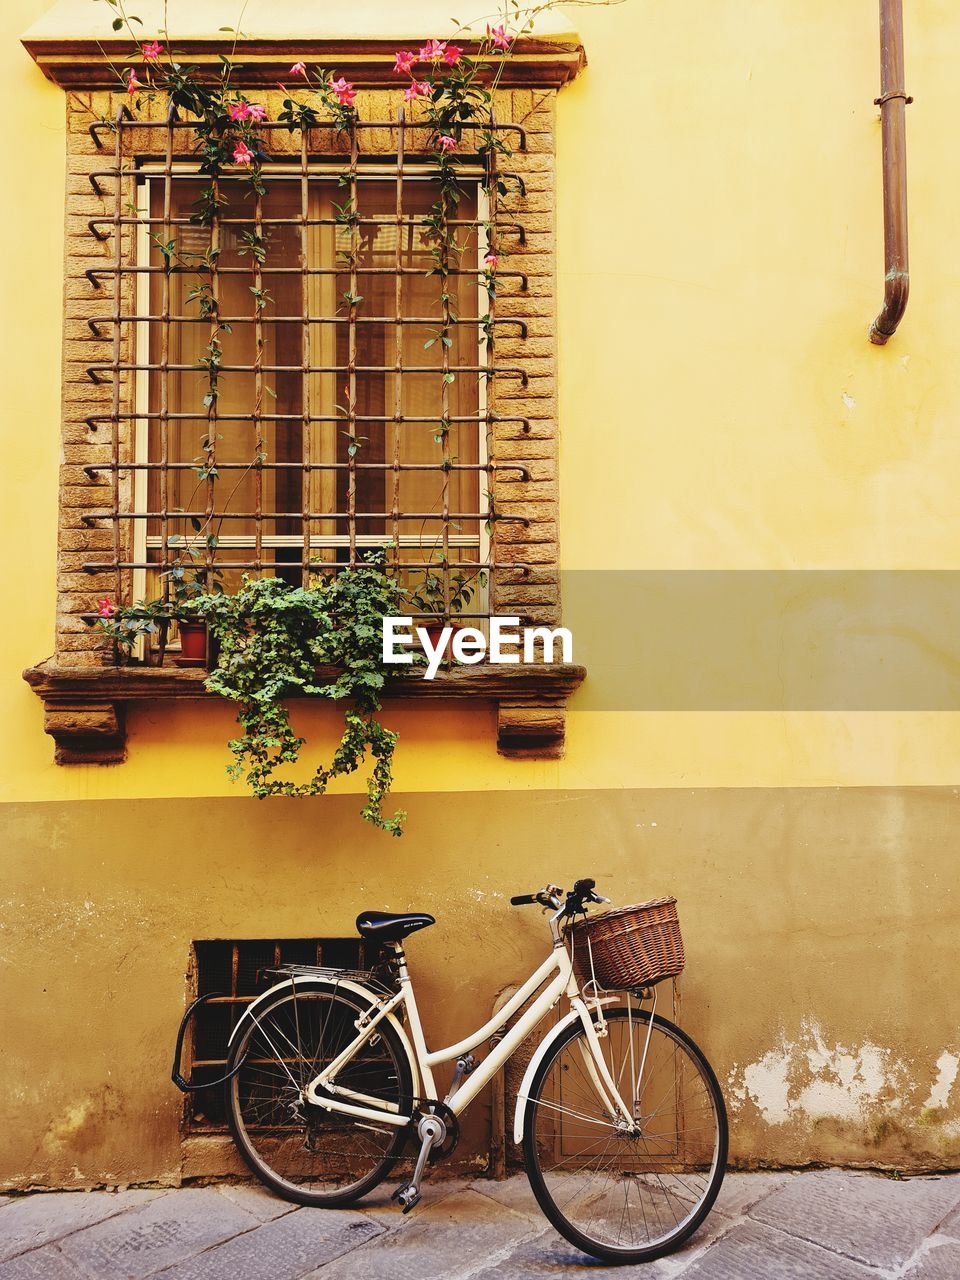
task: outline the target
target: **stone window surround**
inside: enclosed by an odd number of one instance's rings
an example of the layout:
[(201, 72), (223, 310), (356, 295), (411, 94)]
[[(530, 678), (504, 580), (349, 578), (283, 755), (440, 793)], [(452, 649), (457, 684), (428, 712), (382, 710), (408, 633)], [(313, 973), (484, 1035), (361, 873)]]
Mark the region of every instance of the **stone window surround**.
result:
[[(55, 656), (23, 673), (44, 704), (44, 730), (55, 739), (57, 763), (119, 763), (126, 756), (125, 707), (130, 702), (210, 697), (202, 687), (203, 672), (163, 668), (108, 669), (99, 665), (93, 634), (79, 616), (96, 596), (96, 583), (78, 567), (93, 545), (81, 516), (92, 499), (82, 471), (97, 443), (85, 419), (102, 409), (84, 369), (95, 357), (95, 340), (86, 323), (90, 298), (85, 272), (99, 249), (86, 226), (91, 217), (102, 217), (110, 196), (96, 197), (87, 175), (105, 162), (88, 129), (96, 117), (111, 118), (122, 101), (101, 39), (81, 37), (66, 24), (58, 36), (43, 21), (23, 38), (25, 46), (48, 77), (67, 91), (66, 303), (63, 360), (63, 455), (59, 538), (57, 642)], [(535, 610), (537, 622), (559, 622), (559, 586), (554, 219), (554, 113), (556, 92), (584, 66), (584, 53), (574, 33), (527, 39), (512, 57), (498, 93), (498, 118), (522, 124), (528, 136), (527, 151), (514, 153), (510, 165), (523, 175), (529, 192), (522, 211), (528, 230), (527, 245), (511, 253), (511, 263), (540, 280), (529, 299), (512, 313), (527, 321), (530, 338), (522, 355), (530, 365), (529, 389), (510, 395), (512, 413), (530, 416), (531, 432), (497, 442), (497, 456), (522, 460), (530, 474), (522, 495), (498, 496), (498, 507), (528, 518), (521, 549), (538, 567), (532, 579), (498, 591), (496, 612)], [(479, 697), (498, 706), (498, 750), (511, 757), (546, 758), (562, 755), (566, 700), (584, 678), (584, 669), (570, 664), (458, 667), (440, 673), (433, 682), (400, 676), (393, 697)], [(360, 115), (369, 117), (378, 99), (391, 102), (397, 93), (392, 52), (419, 37), (382, 39), (250, 39), (242, 45), (243, 86), (275, 86), (296, 58), (338, 69), (361, 88)], [(203, 38), (202, 33), (177, 42), (192, 63), (213, 65), (223, 38)]]

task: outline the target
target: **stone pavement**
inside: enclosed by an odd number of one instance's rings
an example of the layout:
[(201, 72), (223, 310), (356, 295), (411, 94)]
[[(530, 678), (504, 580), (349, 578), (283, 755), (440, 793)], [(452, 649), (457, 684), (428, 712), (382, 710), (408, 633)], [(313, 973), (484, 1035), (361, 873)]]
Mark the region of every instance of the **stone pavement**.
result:
[(422, 1204), (408, 1217), (400, 1214), (382, 1187), (357, 1209), (334, 1211), (296, 1208), (249, 1184), (169, 1190), (38, 1194), (0, 1199), (0, 1280), (308, 1280), (523, 1280), (581, 1276), (586, 1280), (634, 1274), (655, 1280), (893, 1280), (960, 1280), (960, 1175), (899, 1180), (860, 1172), (826, 1170), (809, 1173), (728, 1174), (716, 1207), (698, 1234), (678, 1254), (644, 1267), (614, 1269), (592, 1263), (563, 1241), (542, 1218), (523, 1176), (504, 1181), (426, 1182)]

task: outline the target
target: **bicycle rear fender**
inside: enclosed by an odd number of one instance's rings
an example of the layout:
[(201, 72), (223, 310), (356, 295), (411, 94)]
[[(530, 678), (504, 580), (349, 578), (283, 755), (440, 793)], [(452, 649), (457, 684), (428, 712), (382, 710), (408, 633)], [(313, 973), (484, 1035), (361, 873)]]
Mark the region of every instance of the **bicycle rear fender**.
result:
[[(359, 997), (369, 1008), (376, 1007), (376, 997), (359, 983), (347, 979), (337, 980), (328, 980), (312, 977), (296, 980), (296, 990), (323, 989), (338, 989)], [(239, 1032), (250, 1021), (255, 1020), (258, 1008), (281, 991), (294, 986), (294, 979), (288, 979), (272, 986), (247, 1007), (230, 1036), (228, 1046), (232, 1045)], [(384, 1020), (390, 1023), (399, 1036), (408, 1060), (415, 1094), (420, 1094), (420, 1075), (417, 1060), (411, 1044), (403, 1026), (394, 1014), (390, 1012)]]

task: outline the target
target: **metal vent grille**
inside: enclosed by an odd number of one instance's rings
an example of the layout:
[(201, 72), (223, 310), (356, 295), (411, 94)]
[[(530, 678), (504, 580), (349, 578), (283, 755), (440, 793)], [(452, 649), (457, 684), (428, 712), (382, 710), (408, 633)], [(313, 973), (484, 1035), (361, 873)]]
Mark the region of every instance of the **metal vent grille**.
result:
[[(371, 969), (382, 956), (378, 945), (356, 938), (255, 940), (203, 940), (192, 943), (192, 997), (214, 993), (221, 993), (198, 1010), (192, 1025), (192, 1039), (189, 1047), (191, 1078), (197, 1082), (216, 1079), (224, 1075), (229, 1038), (246, 1007), (276, 979), (259, 978), (261, 971), (282, 964), (324, 965), (357, 969)], [(186, 1119), (189, 1132), (224, 1132), (226, 1127), (224, 1090), (223, 1085), (186, 1095)]]

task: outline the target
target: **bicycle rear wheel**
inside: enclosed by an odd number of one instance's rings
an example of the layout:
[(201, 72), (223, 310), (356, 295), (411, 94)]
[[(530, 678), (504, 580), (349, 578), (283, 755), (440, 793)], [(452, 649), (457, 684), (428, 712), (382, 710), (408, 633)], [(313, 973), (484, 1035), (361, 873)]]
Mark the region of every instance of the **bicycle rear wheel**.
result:
[[(400, 1157), (406, 1136), (405, 1129), (325, 1111), (304, 1101), (305, 1086), (356, 1037), (358, 1016), (370, 1006), (361, 996), (334, 986), (304, 989), (298, 984), (297, 990), (282, 989), (256, 1013), (235, 1040), (227, 1065), (231, 1069), (245, 1057), (243, 1064), (227, 1085), (229, 1126), (236, 1145), (258, 1180), (285, 1198), (304, 1205), (336, 1207), (353, 1203), (387, 1177)], [(413, 1089), (408, 1058), (397, 1031), (385, 1021), (338, 1074), (336, 1084), (377, 1099), (380, 1104), (410, 1115)]]
[(675, 1249), (699, 1227), (715, 1201), (724, 1175), (728, 1135), (723, 1099), (713, 1071), (695, 1043), (669, 1021), (637, 1008), (606, 1010), (607, 1035), (599, 1040), (604, 1060), (625, 1104), (632, 1109), (637, 1130), (634, 1134), (604, 1104), (590, 1073), (594, 1066), (584, 1027), (575, 1021), (542, 1061), (529, 1090), (523, 1138), (524, 1165), (539, 1205), (556, 1229), (580, 1250), (611, 1263), (648, 1262)]

